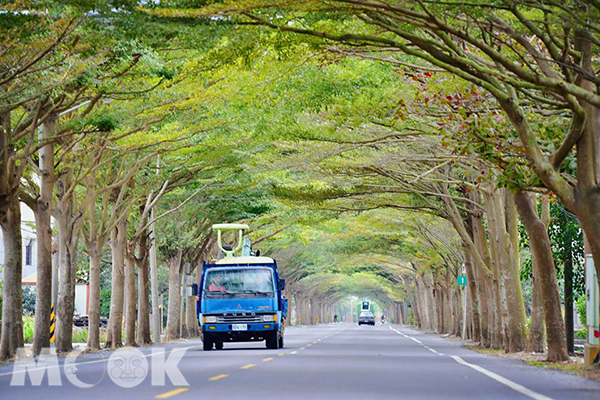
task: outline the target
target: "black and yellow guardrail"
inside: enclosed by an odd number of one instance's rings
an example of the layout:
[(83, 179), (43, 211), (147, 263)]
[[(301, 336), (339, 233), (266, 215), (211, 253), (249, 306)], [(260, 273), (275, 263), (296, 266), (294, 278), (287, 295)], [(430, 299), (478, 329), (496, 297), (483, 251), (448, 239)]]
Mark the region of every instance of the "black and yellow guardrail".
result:
[(55, 336), (56, 318), (55, 313), (54, 304), (51, 304), (50, 326), (50, 343), (54, 343), (55, 341)]

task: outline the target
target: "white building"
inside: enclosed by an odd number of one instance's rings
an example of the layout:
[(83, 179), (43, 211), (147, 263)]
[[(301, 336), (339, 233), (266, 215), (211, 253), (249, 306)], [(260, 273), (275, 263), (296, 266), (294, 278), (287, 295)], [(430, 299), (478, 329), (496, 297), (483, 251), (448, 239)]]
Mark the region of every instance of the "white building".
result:
[[(36, 273), (37, 267), (36, 235), (35, 228), (35, 219), (33, 211), (23, 203), (21, 203), (21, 230), (23, 247), (22, 245), (22, 253), (23, 270), (22, 274), (23, 278), (29, 277)], [(4, 245), (2, 232), (0, 229), (0, 263), (4, 265)]]

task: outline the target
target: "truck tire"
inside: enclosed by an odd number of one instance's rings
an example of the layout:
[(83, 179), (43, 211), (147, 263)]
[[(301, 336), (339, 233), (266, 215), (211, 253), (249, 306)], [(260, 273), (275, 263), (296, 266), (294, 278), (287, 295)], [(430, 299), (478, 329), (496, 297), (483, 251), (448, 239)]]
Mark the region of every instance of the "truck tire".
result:
[(284, 346), (284, 337), (282, 332), (279, 337), (278, 346), (279, 348), (283, 348)]
[(213, 342), (209, 336), (205, 334), (203, 337), (203, 349), (204, 351), (208, 351), (212, 350), (213, 346)]
[(223, 342), (215, 342), (215, 349), (218, 350), (222, 350), (223, 348)]
[(277, 349), (278, 347), (278, 333), (276, 332), (271, 333), (266, 339), (266, 348), (269, 349)]

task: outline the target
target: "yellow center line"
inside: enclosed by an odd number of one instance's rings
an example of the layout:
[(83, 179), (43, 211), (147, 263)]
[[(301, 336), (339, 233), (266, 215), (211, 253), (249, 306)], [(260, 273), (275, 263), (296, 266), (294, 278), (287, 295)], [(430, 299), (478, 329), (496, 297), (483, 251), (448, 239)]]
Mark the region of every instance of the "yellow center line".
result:
[(261, 361), (266, 362), (273, 360), (273, 357), (269, 357), (267, 358), (266, 358)]
[(281, 357), (285, 356), (285, 353), (279, 353), (278, 356)]
[(289, 354), (296, 354), (299, 352), (297, 351), (293, 351)]
[(241, 369), (248, 369), (253, 367), (257, 365), (253, 363), (249, 363), (251, 364), (247, 364), (241, 367)]
[(178, 394), (183, 393), (189, 390), (189, 387), (181, 387), (162, 394), (156, 396), (155, 398), (158, 399), (165, 399), (174, 396)]
[(307, 347), (311, 347), (312, 345), (312, 343), (310, 343), (305, 346)]
[(225, 378), (229, 376), (229, 374), (222, 374), (214, 376), (208, 379), (211, 381), (214, 381), (219, 380)]
[(301, 347), (300, 350), (305, 350), (305, 347)]

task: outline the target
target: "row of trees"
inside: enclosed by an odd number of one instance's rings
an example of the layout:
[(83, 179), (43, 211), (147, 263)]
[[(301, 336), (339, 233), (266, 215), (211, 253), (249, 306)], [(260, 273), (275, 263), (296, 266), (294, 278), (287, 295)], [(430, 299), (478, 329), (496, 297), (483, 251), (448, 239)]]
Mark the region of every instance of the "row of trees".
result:
[[(243, 150), (243, 143), (235, 137), (223, 137), (224, 127), (217, 118), (208, 118), (201, 105), (213, 77), (209, 76), (211, 57), (207, 50), (226, 29), (207, 24), (203, 29), (189, 30), (186, 24), (154, 19), (136, 11), (137, 2), (72, 2), (17, 2), (7, 5), (2, 15), (2, 45), (0, 51), (0, 112), (2, 151), (0, 166), (0, 215), (5, 251), (3, 270), (2, 319), (0, 359), (10, 358), (23, 343), (21, 278), (22, 252), (20, 203), (25, 203), (35, 212), (38, 255), (34, 352), (49, 346), (52, 282), (57, 282), (57, 349), (62, 352), (72, 349), (74, 298), (78, 259), (83, 254), (89, 261), (87, 266), (90, 286), (88, 348), (100, 349), (100, 283), (102, 260), (111, 259), (111, 300), (107, 347), (150, 343), (150, 290), (151, 250), (156, 241), (160, 258), (166, 260), (172, 271), (168, 337), (179, 336), (180, 280), (184, 266), (191, 263), (188, 274), (210, 251), (209, 226), (222, 218), (231, 219), (247, 218), (265, 209), (213, 200), (226, 192), (220, 185), (227, 181), (235, 186), (227, 192), (243, 193), (247, 185), (233, 149)], [(156, 224), (167, 236), (154, 240)], [(158, 296), (155, 289), (153, 303), (158, 308)]]
[[(496, 147), (499, 166), (505, 170), (522, 160), (523, 172), (508, 176), (514, 184), (524, 189), (536, 187), (542, 184), (556, 195), (579, 219), (585, 232), (597, 267), (600, 272), (600, 214), (597, 197), (599, 180), (597, 109), (600, 105), (597, 90), (595, 56), (598, 50), (596, 16), (599, 11), (596, 2), (574, 1), (566, 4), (529, 1), (524, 4), (508, 1), (498, 3), (476, 2), (466, 5), (449, 3), (407, 2), (398, 1), (377, 3), (349, 0), (326, 2), (281, 2), (244, 1), (234, 2), (233, 12), (242, 14), (241, 23), (261, 25), (282, 31), (321, 38), (344, 47), (337, 52), (371, 56), (382, 51), (391, 55), (389, 59), (380, 57), (384, 62), (399, 63), (393, 56), (400, 52), (423, 62), (426, 67), (442, 70), (472, 85), (474, 93), (490, 100), (491, 108), (474, 108), (482, 105), (475, 100), (466, 117), (479, 117), (482, 112), (489, 118), (495, 113), (511, 124), (505, 129), (472, 133), (482, 142)], [(205, 8), (203, 13), (230, 12), (227, 4)], [(458, 108), (471, 98), (451, 97), (450, 102)], [(533, 173), (536, 179), (530, 179), (527, 173)]]
[[(586, 16), (598, 10), (575, 3), (562, 7), (530, 1), (526, 7), (507, 2), (462, 5), (401, 2), (332, 1), (280, 2), (245, 1), (219, 3), (191, 10), (176, 1), (141, 9), (135, 1), (71, 3), (58, 2), (45, 11), (20, 2), (1, 18), (10, 33), (0, 55), (4, 162), (0, 166), (0, 213), (5, 249), (1, 358), (10, 358), (21, 344), (21, 250), (19, 202), (25, 202), (35, 211), (39, 263), (34, 350), (47, 346), (53, 271), (51, 215), (57, 220), (59, 351), (70, 350), (77, 256), (87, 254), (91, 290), (89, 348), (99, 349), (100, 277), (103, 265), (111, 264), (111, 305), (107, 347), (150, 343), (150, 305), (158, 307), (155, 289), (150, 287), (154, 248), (169, 270), (167, 339), (197, 334), (193, 297), (181, 298), (181, 285), (215, 249), (209, 226), (216, 221), (251, 221), (253, 239), (280, 262), (299, 323), (327, 322), (348, 296), (375, 298), (396, 320), (447, 333), (459, 333), (462, 314), (456, 278), (464, 262), (469, 280), (468, 333), (485, 347), (541, 350), (546, 328), (549, 360), (566, 360), (567, 350), (555, 262), (566, 265), (578, 265), (579, 228), (557, 222), (564, 206), (579, 216), (594, 253), (598, 212), (594, 198), (598, 181), (594, 93), (595, 27)], [(532, 305), (524, 299), (522, 278), (533, 279)], [(531, 323), (527, 330), (526, 307), (530, 307)]]
[[(548, 231), (551, 202), (574, 213), (580, 221), (596, 265), (600, 271), (598, 190), (599, 180), (596, 71), (597, 31), (593, 18), (599, 11), (593, 3), (503, 2), (475, 2), (465, 5), (456, 3), (336, 1), (320, 2), (270, 2), (238, 1), (188, 11), (170, 10), (170, 15), (230, 15), (242, 25), (263, 26), (325, 51), (328, 63), (340, 63), (348, 57), (376, 60), (396, 68), (399, 87), (391, 101), (376, 96), (394, 91), (380, 82), (375, 95), (355, 81), (354, 100), (368, 92), (381, 102), (377, 108), (366, 99), (345, 110), (320, 108), (307, 117), (306, 105), (288, 133), (292, 140), (304, 139), (306, 148), (286, 152), (290, 169), (302, 166), (304, 180), (275, 184), (275, 193), (289, 200), (308, 199), (339, 211), (366, 211), (372, 209), (409, 209), (432, 214), (449, 222), (462, 248), (460, 256), (450, 257), (434, 245), (441, 258), (423, 277), (411, 302), (425, 327), (446, 330), (455, 326), (460, 314), (453, 280), (462, 261), (468, 266), (472, 335), (484, 345), (516, 352), (526, 347), (541, 348), (540, 323), (545, 322), (550, 360), (564, 360), (568, 357), (554, 257)], [(528, 333), (520, 275), (521, 238), (528, 237), (532, 263), (535, 321)], [(396, 254), (406, 270), (419, 271), (420, 266)], [(420, 235), (424, 243), (432, 242), (431, 233)]]

